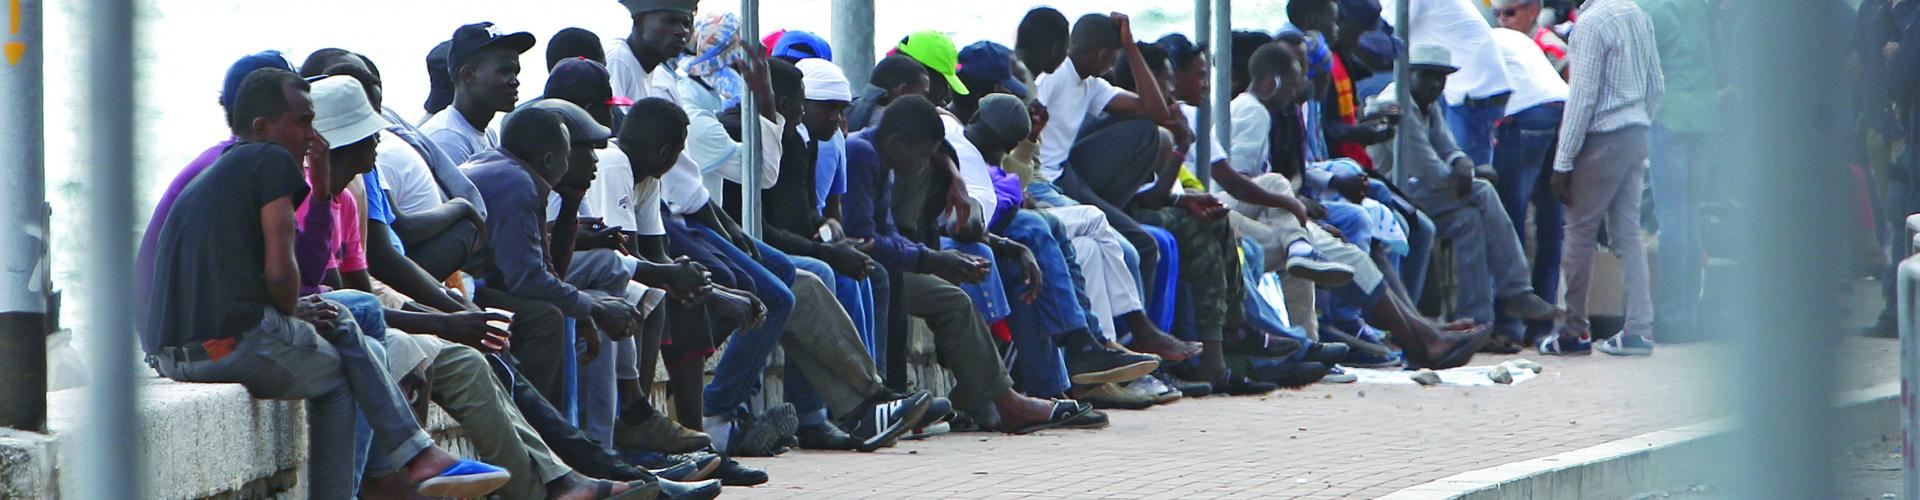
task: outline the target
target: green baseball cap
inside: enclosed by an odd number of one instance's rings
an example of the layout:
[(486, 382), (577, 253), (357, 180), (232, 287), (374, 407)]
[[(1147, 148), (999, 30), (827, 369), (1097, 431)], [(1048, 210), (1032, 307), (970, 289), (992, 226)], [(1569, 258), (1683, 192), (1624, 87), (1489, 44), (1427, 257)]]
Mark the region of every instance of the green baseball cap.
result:
[(934, 69), (945, 77), (949, 85), (956, 95), (968, 95), (969, 91), (957, 75), (958, 65), (958, 51), (950, 37), (937, 31), (922, 31), (908, 35), (896, 48), (897, 52), (908, 56)]

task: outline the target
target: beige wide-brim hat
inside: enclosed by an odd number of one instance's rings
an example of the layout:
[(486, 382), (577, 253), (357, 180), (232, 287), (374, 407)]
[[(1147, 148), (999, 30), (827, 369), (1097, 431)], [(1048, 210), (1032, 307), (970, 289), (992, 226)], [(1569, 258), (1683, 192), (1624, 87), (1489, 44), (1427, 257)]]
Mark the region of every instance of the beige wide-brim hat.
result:
[(338, 149), (361, 141), (376, 134), (390, 125), (387, 121), (374, 111), (364, 88), (357, 79), (347, 76), (331, 76), (312, 83), (310, 94), (315, 112), (313, 127), (328, 143), (331, 149)]
[(1412, 47), (1409, 56), (1410, 68), (1414, 70), (1426, 70), (1437, 71), (1450, 74), (1460, 69), (1452, 63), (1451, 52), (1444, 46), (1432, 44), (1417, 44)]

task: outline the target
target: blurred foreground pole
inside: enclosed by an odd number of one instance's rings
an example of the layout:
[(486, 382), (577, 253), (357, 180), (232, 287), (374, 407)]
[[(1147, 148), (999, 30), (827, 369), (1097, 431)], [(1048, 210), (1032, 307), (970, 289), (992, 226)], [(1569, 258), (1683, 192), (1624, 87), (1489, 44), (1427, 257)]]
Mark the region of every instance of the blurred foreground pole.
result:
[(42, 9), (39, 0), (8, 0), (8, 9), (2, 15), (8, 31), (0, 35), (0, 49), (5, 49), (0, 64), (0, 179), (0, 265), (0, 427), (39, 432), (44, 430), (46, 418), (47, 365), (45, 344), (50, 264), (47, 259), (49, 211), (45, 202), (43, 90)]
[[(781, 141), (779, 137), (761, 137), (759, 127), (754, 125), (742, 125), (741, 132), (743, 137), (742, 146), (744, 150), (741, 172), (741, 220), (737, 221), (748, 234), (758, 240), (761, 236), (761, 189), (760, 174), (762, 170), (761, 143), (766, 140)], [(743, 40), (756, 41), (762, 39), (759, 27), (759, 2), (755, 0), (741, 0), (741, 31)], [(745, 96), (741, 97), (742, 124), (756, 124), (759, 111), (754, 94), (749, 86)]]
[[(1214, 153), (1211, 149), (1210, 139), (1214, 133), (1212, 122), (1214, 111), (1210, 103), (1204, 101), (1196, 106), (1196, 114), (1191, 125), (1194, 129), (1195, 139), (1193, 158), (1210, 159)], [(1193, 44), (1208, 47), (1217, 54), (1231, 52), (1218, 49), (1208, 42), (1212, 39), (1211, 14), (1211, 0), (1195, 0), (1194, 20), (1195, 24)], [(1206, 161), (1195, 162), (1194, 174), (1203, 186), (1211, 186), (1210, 167)], [(1208, 102), (1212, 96), (1203, 96)]]
[(1831, 429), (1836, 384), (1833, 379), (1837, 343), (1851, 332), (1844, 326), (1838, 297), (1845, 297), (1842, 273), (1833, 272), (1834, 249), (1851, 231), (1840, 204), (1816, 201), (1851, 199), (1842, 185), (1847, 159), (1833, 152), (1845, 149), (1849, 108), (1835, 89), (1840, 84), (1842, 44), (1850, 9), (1839, 0), (1749, 0), (1730, 4), (1722, 17), (1730, 29), (1728, 43), (1722, 44), (1731, 96), (1722, 106), (1727, 112), (1722, 163), (1711, 170), (1717, 177), (1694, 174), (1702, 182), (1727, 187), (1736, 207), (1728, 216), (1726, 237), (1738, 271), (1727, 273), (1735, 311), (1703, 317), (1729, 317), (1733, 353), (1720, 388), (1734, 394), (1739, 427), (1728, 450), (1731, 498), (1831, 498), (1839, 434)]
[(133, 0), (96, 0), (84, 9), (87, 66), (86, 121), (82, 132), (87, 174), (85, 261), (91, 310), (88, 365), (95, 370), (94, 382), (88, 389), (84, 431), (75, 434), (83, 441), (76, 484), (83, 488), (72, 499), (142, 498), (140, 462), (144, 454), (135, 416), (136, 393), (133, 306), (133, 288), (125, 285), (133, 274), (133, 183), (136, 164), (132, 134), (136, 105), (134, 97), (134, 42), (136, 38)]
[(831, 0), (831, 45), (835, 50), (835, 61), (847, 76), (850, 85), (857, 96), (868, 82), (871, 70), (876, 64), (874, 49), (874, 0)]
[[(1212, 98), (1210, 104), (1213, 109), (1212, 117), (1213, 122), (1212, 131), (1220, 146), (1231, 152), (1233, 129), (1231, 121), (1232, 79), (1232, 5), (1230, 0), (1216, 0), (1212, 12), (1212, 62), (1211, 81)], [(1196, 168), (1195, 174), (1204, 176), (1208, 168)]]

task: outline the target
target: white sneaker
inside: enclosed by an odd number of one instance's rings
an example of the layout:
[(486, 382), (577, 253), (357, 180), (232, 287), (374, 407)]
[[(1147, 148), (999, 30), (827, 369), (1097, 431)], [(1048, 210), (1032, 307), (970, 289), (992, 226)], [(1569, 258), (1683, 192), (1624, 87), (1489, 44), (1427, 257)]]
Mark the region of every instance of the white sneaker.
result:
[(1183, 394), (1167, 385), (1156, 377), (1148, 376), (1128, 383), (1125, 388), (1128, 392), (1138, 394), (1152, 399), (1155, 404), (1165, 404), (1182, 398)]

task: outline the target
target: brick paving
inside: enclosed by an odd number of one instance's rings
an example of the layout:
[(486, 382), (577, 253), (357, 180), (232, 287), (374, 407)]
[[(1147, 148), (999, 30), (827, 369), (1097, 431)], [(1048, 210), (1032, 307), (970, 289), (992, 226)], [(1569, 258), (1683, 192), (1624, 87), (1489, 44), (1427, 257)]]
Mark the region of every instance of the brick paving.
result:
[[(745, 460), (751, 466), (767, 468), (774, 481), (756, 488), (728, 488), (728, 498), (1143, 498), (1372, 498), (1458, 473), (1555, 454), (1721, 416), (1729, 394), (1711, 389), (1730, 371), (1724, 344), (1663, 345), (1653, 358), (1551, 358), (1528, 354), (1547, 368), (1540, 377), (1517, 386), (1476, 388), (1325, 384), (1258, 397), (1213, 397), (1184, 401), (1143, 411), (1112, 411), (1113, 427), (1095, 431), (1044, 431), (1027, 437), (980, 433), (954, 434), (869, 453), (795, 451), (776, 458)], [(1849, 337), (1840, 344), (1846, 368), (1838, 384), (1841, 390), (1859, 389), (1898, 378), (1897, 341)], [(1476, 364), (1493, 364), (1508, 357), (1481, 357)]]

